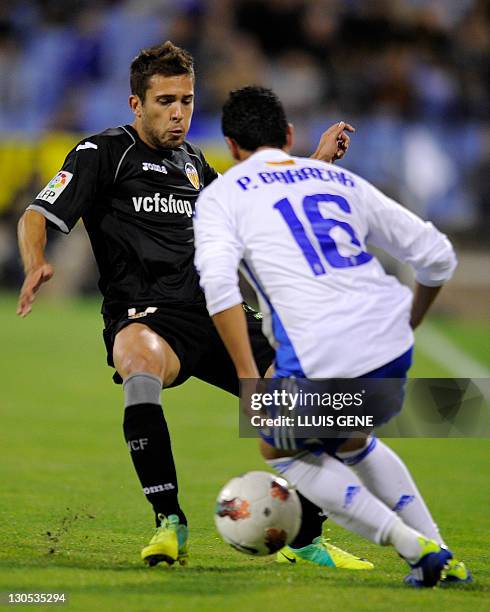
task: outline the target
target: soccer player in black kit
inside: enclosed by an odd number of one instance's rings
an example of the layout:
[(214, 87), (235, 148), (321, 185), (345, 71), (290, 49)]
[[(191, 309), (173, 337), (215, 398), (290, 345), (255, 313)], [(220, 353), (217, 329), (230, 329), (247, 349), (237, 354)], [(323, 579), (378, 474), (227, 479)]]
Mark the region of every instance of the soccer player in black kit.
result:
[[(192, 218), (195, 202), (200, 191), (218, 176), (198, 148), (184, 140), (190, 126), (194, 101), (194, 74), (192, 57), (185, 51), (169, 42), (140, 52), (131, 65), (129, 104), (135, 116), (134, 124), (110, 129), (80, 141), (68, 155), (60, 171), (37, 196), (19, 221), (19, 244), (26, 275), (19, 299), (17, 312), (22, 317), (28, 315), (39, 287), (53, 276), (53, 267), (45, 261), (46, 225), (68, 234), (81, 217), (87, 231), (100, 273), (99, 287), (103, 296), (104, 337), (109, 364), (116, 368), (115, 381), (124, 384), (124, 435), (143, 490), (156, 515), (157, 530), (149, 545), (142, 550), (142, 559), (151, 566), (161, 562), (186, 564), (188, 556), (188, 531), (186, 517), (178, 502), (178, 486), (169, 433), (160, 402), (161, 389), (179, 385), (192, 375), (238, 396), (239, 384), (232, 362), (207, 313), (205, 301), (193, 263), (194, 251)], [(315, 546), (314, 563), (334, 566), (326, 544), (311, 544), (313, 538), (321, 534), (322, 518), (317, 507), (303, 499), (303, 525), (294, 544), (298, 548)], [(314, 156), (328, 160), (342, 156), (350, 141), (344, 130), (352, 129), (341, 122), (325, 132)], [(273, 362), (273, 352), (261, 332), (257, 314), (247, 308), (249, 327), (256, 361), (262, 376)], [(366, 568), (365, 562), (349, 555), (351, 564)]]

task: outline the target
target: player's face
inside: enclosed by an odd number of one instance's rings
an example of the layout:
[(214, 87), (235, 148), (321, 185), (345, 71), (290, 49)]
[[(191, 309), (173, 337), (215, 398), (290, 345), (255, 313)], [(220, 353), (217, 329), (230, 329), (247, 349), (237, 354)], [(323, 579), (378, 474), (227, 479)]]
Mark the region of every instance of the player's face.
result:
[(133, 109), (136, 116), (136, 126), (142, 134), (145, 141), (153, 147), (176, 148), (182, 144), (189, 130), (194, 106), (194, 79), (189, 75), (169, 76), (155, 75), (150, 78), (144, 102), (139, 100)]

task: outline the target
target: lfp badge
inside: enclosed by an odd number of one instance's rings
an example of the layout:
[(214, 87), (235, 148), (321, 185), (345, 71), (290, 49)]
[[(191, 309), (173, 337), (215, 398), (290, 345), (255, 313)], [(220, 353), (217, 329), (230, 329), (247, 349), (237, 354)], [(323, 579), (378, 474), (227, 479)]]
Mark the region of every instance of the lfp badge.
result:
[(45, 201), (49, 203), (54, 203), (59, 196), (67, 186), (73, 177), (72, 173), (65, 171), (60, 171), (46, 186), (37, 196), (36, 199), (40, 199)]
[(188, 178), (191, 183), (196, 190), (198, 190), (200, 185), (198, 173), (196, 169), (192, 164), (188, 162), (185, 166), (185, 171)]
[(49, 182), (48, 187), (51, 189), (58, 189), (66, 185), (66, 184), (69, 179), (70, 178), (66, 172), (61, 171)]

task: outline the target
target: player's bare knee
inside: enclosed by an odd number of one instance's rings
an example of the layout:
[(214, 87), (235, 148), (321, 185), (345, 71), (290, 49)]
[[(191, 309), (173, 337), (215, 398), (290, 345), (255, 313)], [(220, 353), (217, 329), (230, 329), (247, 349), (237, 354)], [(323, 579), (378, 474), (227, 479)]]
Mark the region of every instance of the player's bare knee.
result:
[(118, 333), (115, 340), (113, 352), (114, 365), (123, 379), (136, 372), (146, 372), (158, 376), (163, 380), (165, 369), (165, 356), (157, 335), (145, 326), (135, 324), (125, 328)]
[(120, 331), (116, 337), (113, 352), (113, 359), (116, 368), (123, 379), (136, 372), (146, 372), (159, 377), (163, 382), (163, 386), (168, 386), (174, 382), (180, 372), (180, 362), (177, 356), (168, 343), (151, 329), (141, 324), (131, 324)]
[(122, 346), (117, 346), (115, 343), (113, 356), (115, 367), (123, 379), (136, 372), (145, 372), (153, 374), (163, 379), (163, 374), (165, 369), (164, 365), (163, 354), (159, 354), (143, 347), (135, 346), (130, 348)]
[(125, 378), (130, 375), (137, 372), (145, 372), (153, 374), (163, 379), (164, 366), (163, 361), (154, 355), (144, 352), (135, 351), (128, 354), (124, 354), (119, 360), (115, 359), (116, 368), (122, 377)]

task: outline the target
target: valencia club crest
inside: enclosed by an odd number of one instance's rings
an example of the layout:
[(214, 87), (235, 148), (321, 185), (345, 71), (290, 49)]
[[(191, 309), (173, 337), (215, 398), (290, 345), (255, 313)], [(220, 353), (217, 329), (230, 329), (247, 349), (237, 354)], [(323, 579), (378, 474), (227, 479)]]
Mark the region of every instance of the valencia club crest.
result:
[(198, 190), (200, 186), (199, 177), (198, 173), (194, 165), (188, 162), (185, 166), (185, 172), (190, 182), (196, 190)]

